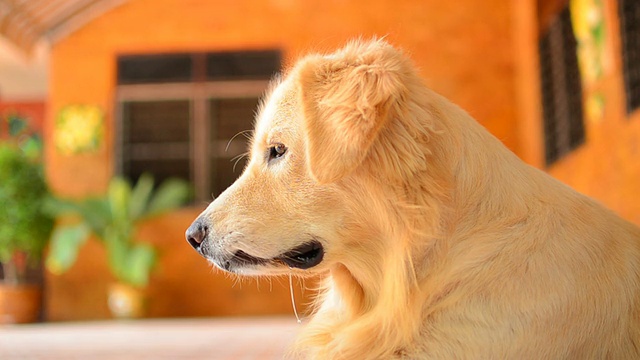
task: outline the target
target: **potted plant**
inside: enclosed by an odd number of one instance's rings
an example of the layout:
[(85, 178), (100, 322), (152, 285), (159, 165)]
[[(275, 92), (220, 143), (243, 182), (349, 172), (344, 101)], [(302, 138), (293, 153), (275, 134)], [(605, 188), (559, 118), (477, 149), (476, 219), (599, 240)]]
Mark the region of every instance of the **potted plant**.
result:
[(30, 151), (33, 145), (30, 139), (21, 142), (22, 148), (17, 144), (6, 142), (0, 144), (0, 262), (2, 273), (0, 284), (0, 323), (15, 323), (34, 322), (39, 318), (42, 301), (42, 287), (40, 265), (43, 252), (48, 243), (53, 225), (53, 218), (44, 211), (44, 203), (49, 194), (38, 153)]
[(139, 317), (143, 315), (144, 306), (143, 289), (148, 283), (157, 255), (153, 245), (136, 240), (138, 224), (150, 218), (162, 214), (181, 205), (189, 198), (190, 186), (184, 181), (172, 179), (165, 181), (155, 190), (153, 177), (146, 174), (141, 176), (133, 188), (124, 178), (116, 177), (111, 180), (106, 195), (77, 200), (54, 199), (47, 208), (57, 216), (74, 215), (74, 221), (68, 219), (57, 226), (53, 233), (51, 245), (46, 264), (47, 268), (55, 274), (61, 274), (73, 265), (83, 244), (92, 236), (103, 244), (106, 249), (109, 267), (117, 281), (110, 287), (108, 303), (113, 315), (117, 317)]

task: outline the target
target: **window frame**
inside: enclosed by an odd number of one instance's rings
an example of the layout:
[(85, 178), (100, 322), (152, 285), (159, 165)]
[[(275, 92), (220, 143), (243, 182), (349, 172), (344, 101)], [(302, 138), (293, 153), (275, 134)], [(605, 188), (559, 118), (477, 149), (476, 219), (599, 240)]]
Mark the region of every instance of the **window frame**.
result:
[[(637, 8), (632, 8), (636, 6), (640, 7), (640, 4), (636, 3), (637, 0), (618, 0), (616, 14), (618, 18), (618, 24), (619, 26), (618, 33), (620, 44), (619, 52), (621, 69), (623, 93), (627, 118), (631, 118), (636, 113), (640, 112), (640, 97), (638, 87), (640, 83), (640, 75), (637, 73), (640, 69), (640, 64), (633, 61), (637, 57), (640, 50), (631, 50), (634, 44), (630, 44), (630, 35), (635, 41), (640, 35), (629, 30), (638, 30), (640, 24), (632, 24), (636, 26), (631, 26), (628, 22), (626, 11), (630, 8), (637, 11)], [(629, 52), (633, 52), (633, 59)]]
[(190, 154), (190, 174), (193, 180), (196, 202), (210, 201), (210, 160), (213, 156), (209, 145), (211, 141), (210, 137), (211, 133), (208, 102), (212, 99), (261, 98), (269, 86), (270, 80), (265, 79), (261, 80), (237, 80), (179, 83), (131, 84), (116, 85), (114, 112), (115, 121), (114, 152), (114, 163), (116, 174), (123, 175), (124, 117), (124, 102), (185, 100), (191, 103), (189, 148)]
[[(538, 36), (538, 72), (540, 88), (540, 101), (544, 167), (548, 168), (584, 144), (587, 140), (587, 131), (584, 113), (583, 83), (580, 75), (576, 49), (578, 44), (572, 29), (570, 10), (567, 4), (548, 23)], [(555, 56), (547, 58), (544, 55)], [(567, 42), (568, 36), (572, 39)], [(572, 72), (578, 75), (571, 76)]]

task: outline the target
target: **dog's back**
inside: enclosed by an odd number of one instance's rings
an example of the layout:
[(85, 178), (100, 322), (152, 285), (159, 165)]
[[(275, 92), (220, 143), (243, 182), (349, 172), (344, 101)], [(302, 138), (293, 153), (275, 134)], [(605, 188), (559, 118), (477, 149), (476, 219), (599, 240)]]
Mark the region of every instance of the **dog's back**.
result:
[(593, 359), (640, 359), (640, 229), (617, 216), (589, 198), (578, 193), (544, 173), (523, 163), (483, 128), (461, 110), (441, 97), (433, 95), (443, 114), (447, 114), (448, 127), (457, 134), (454, 141), (463, 144), (456, 156), (457, 171), (453, 174), (455, 185), (443, 236), (447, 245), (437, 269), (423, 283), (425, 322), (421, 333), (424, 340), (419, 353), (426, 358)]

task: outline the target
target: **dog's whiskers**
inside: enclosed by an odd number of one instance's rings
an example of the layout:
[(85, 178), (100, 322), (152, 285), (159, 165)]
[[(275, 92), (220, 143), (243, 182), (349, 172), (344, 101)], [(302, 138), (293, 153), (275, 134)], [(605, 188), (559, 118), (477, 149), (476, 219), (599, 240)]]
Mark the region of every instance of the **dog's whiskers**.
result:
[(227, 152), (229, 148), (231, 143), (237, 136), (241, 135), (245, 135), (245, 138), (249, 139), (245, 134), (248, 132), (253, 132), (253, 130), (244, 130), (235, 134), (228, 142), (225, 148), (225, 152)]
[(298, 315), (296, 306), (295, 301), (293, 288), (292, 279), (292, 274), (293, 273), (289, 272), (289, 285), (291, 298), (294, 314), (297, 320), (297, 323), (301, 323), (301, 321)]
[(248, 152), (244, 152), (232, 158), (231, 161), (235, 161), (233, 166), (232, 171), (235, 172), (236, 167), (239, 162), (245, 158), (247, 158), (249, 154)]

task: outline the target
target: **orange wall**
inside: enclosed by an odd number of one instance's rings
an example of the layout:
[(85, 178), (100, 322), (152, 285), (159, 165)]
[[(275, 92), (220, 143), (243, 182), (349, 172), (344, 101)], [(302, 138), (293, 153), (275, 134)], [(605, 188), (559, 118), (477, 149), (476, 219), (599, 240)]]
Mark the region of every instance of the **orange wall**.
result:
[[(103, 108), (107, 115), (106, 144), (95, 154), (68, 157), (58, 154), (52, 146), (47, 146), (48, 175), (54, 189), (63, 194), (77, 196), (102, 191), (113, 174), (114, 155), (113, 138), (113, 116), (115, 73), (115, 59), (118, 54), (181, 51), (203, 51), (281, 48), (289, 61), (310, 50), (332, 50), (354, 37), (388, 36), (389, 41), (404, 48), (416, 62), (429, 85), (462, 106), (514, 150), (518, 152), (518, 133), (515, 120), (514, 66), (510, 0), (398, 0), (393, 2), (378, 0), (339, 1), (251, 0), (132, 0), (124, 5), (100, 17), (54, 45), (51, 56), (50, 107), (46, 129), (48, 135), (52, 133), (54, 116), (63, 106), (71, 104), (93, 104)], [(269, 284), (262, 284), (263, 292), (257, 295), (231, 287), (232, 281), (213, 271), (183, 241), (184, 230), (202, 208), (190, 208), (151, 224), (143, 231), (165, 254), (149, 291), (156, 295), (152, 316), (236, 314), (246, 304), (248, 313), (271, 312), (291, 313), (286, 284), (273, 283), (273, 295), (268, 290)], [(92, 247), (84, 251), (78, 264), (67, 274), (57, 277), (49, 276), (49, 318), (57, 320), (105, 317), (104, 290), (111, 277), (106, 273), (101, 249)], [(267, 310), (261, 310), (257, 304), (271, 303)]]
[[(598, 200), (606, 206), (630, 221), (640, 224), (640, 136), (640, 109), (627, 116), (624, 92), (617, 6), (616, 1), (604, 1), (605, 7), (607, 40), (605, 68), (603, 77), (595, 83), (587, 86), (584, 90), (585, 99), (591, 94), (600, 91), (606, 98), (603, 116), (599, 118), (588, 118), (585, 111), (586, 142), (546, 170), (554, 176), (577, 190)], [(523, 157), (536, 166), (543, 167), (542, 150), (543, 139), (540, 133), (542, 126), (537, 57), (538, 31), (535, 10), (536, 0), (523, 0), (514, 18), (520, 29), (516, 40), (518, 57), (517, 62), (518, 117), (521, 122), (520, 129), (527, 129), (521, 133)]]

